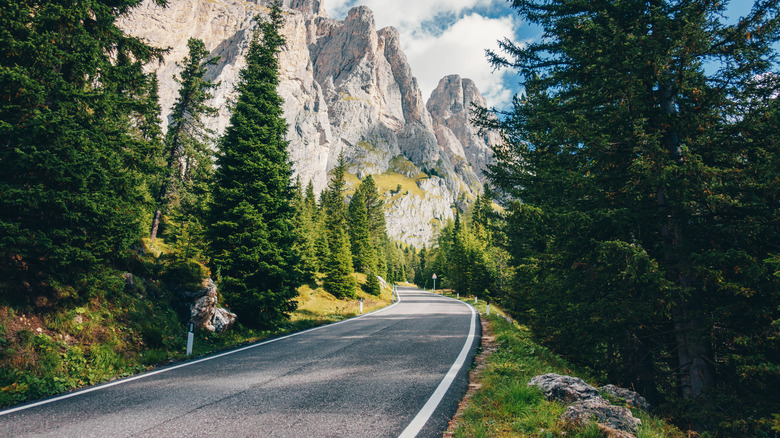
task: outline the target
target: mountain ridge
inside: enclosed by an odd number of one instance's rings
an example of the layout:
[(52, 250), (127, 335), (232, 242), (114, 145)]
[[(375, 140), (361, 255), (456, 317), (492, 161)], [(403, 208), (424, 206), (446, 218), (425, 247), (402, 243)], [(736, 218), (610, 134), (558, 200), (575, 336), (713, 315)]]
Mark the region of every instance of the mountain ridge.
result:
[[(429, 243), (441, 224), (454, 217), (453, 206), (463, 208), (481, 189), (485, 167), (493, 155), (489, 146), (497, 141), (496, 136), (481, 136), (469, 122), (469, 109), (472, 103), (484, 106), (485, 102), (473, 82), (455, 75), (444, 77), (429, 100), (425, 101), (400, 43), (398, 31), (391, 26), (376, 30), (373, 12), (366, 6), (353, 7), (343, 20), (328, 18), (320, 0), (284, 0), (286, 48), (280, 53), (280, 94), (285, 100), (284, 113), (289, 125), (290, 158), (296, 175), (305, 186), (311, 180), (317, 193), (327, 185), (329, 171), (335, 166), (338, 157), (343, 151), (351, 174), (363, 179), (368, 174), (380, 175), (380, 189), (385, 200), (389, 236), (418, 247)], [(173, 77), (178, 71), (176, 63), (186, 56), (186, 40), (191, 37), (202, 39), (212, 56), (220, 56), (219, 62), (209, 70), (208, 77), (218, 83), (211, 104), (219, 109), (219, 115), (206, 124), (220, 134), (230, 121), (229, 105), (255, 24), (252, 17), (265, 14), (269, 1), (217, 0), (197, 0), (171, 3), (165, 9), (147, 0), (119, 23), (125, 31), (158, 47), (170, 48), (161, 65), (151, 66), (158, 74), (163, 117), (167, 117), (177, 91)]]

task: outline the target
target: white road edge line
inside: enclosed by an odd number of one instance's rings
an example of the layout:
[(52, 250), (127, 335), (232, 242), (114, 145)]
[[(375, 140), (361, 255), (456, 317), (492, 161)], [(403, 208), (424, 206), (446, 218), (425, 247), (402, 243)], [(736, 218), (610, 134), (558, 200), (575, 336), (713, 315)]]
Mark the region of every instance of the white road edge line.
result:
[(473, 307), (467, 303), (457, 300), (455, 300), (468, 306), (472, 314), (469, 335), (459, 355), (445, 376), (427, 402), (406, 428), (399, 436), (399, 438), (414, 438), (423, 428), (440, 403), (459, 372), (465, 363), (465, 362), (475, 338), (476, 318), (476, 313)]
[(306, 330), (294, 333), (236, 349), (212, 356), (184, 363), (167, 368), (138, 375), (118, 380), (108, 383), (58, 396), (51, 398), (5, 410), (0, 412), (0, 417), (16, 412), (29, 409), (85, 394), (152, 376), (226, 356), (272, 343), (310, 332), (360, 319), (368, 316), (388, 310), (398, 305), (401, 301), (400, 295), (396, 294), (397, 301), (391, 305), (366, 314), (341, 321), (311, 328)]

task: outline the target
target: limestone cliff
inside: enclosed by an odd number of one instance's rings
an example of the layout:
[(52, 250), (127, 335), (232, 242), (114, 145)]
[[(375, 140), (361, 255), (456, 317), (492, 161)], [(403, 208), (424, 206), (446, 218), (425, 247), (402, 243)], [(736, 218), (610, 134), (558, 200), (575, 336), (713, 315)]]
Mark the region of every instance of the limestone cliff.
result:
[[(400, 44), (398, 32), (393, 28), (376, 29), (372, 11), (365, 7), (354, 7), (343, 21), (328, 18), (320, 0), (283, 0), (287, 23), (282, 31), (288, 42), (280, 56), (281, 72), (279, 91), (285, 101), (285, 117), (289, 124), (290, 155), (296, 173), (305, 185), (310, 179), (318, 192), (327, 185), (328, 173), (343, 150), (352, 174), (360, 178), (373, 173), (385, 197), (388, 228), (390, 236), (416, 246), (429, 242), (440, 223), (453, 217), (453, 206), (467, 202), (480, 188), (485, 166), (491, 157), (488, 145), (493, 139), (481, 137), (468, 122), (468, 111), (472, 102), (484, 105), (484, 101), (472, 81), (454, 76), (444, 78), (426, 105)], [(219, 82), (212, 104), (219, 108), (219, 116), (208, 123), (220, 133), (230, 121), (229, 105), (254, 26), (253, 16), (266, 13), (268, 0), (249, 2), (241, 0), (192, 0), (184, 2), (172, 2), (164, 9), (147, 0), (120, 23), (124, 29), (156, 46), (170, 49), (162, 64), (153, 66), (159, 75), (161, 104), (166, 117), (178, 91), (173, 77), (178, 71), (176, 64), (186, 56), (186, 42), (191, 36), (202, 39), (213, 56), (220, 56), (219, 63), (210, 69), (209, 76)]]

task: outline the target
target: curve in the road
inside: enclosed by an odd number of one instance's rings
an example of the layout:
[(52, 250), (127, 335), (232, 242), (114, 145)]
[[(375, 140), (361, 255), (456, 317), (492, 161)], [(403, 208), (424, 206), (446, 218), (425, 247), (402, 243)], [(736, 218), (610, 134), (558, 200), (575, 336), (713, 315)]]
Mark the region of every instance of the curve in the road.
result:
[(289, 436), (327, 436), (428, 437), (439, 436), (454, 413), (467, 384), (468, 363), (475, 350), (477, 314), (471, 306), (460, 301), (405, 287), (401, 294), (404, 300), (372, 313), (263, 342), (0, 412), (0, 436), (101, 436), (109, 430), (113, 436), (158, 436), (171, 433), (192, 436), (206, 436), (216, 433), (237, 436)]

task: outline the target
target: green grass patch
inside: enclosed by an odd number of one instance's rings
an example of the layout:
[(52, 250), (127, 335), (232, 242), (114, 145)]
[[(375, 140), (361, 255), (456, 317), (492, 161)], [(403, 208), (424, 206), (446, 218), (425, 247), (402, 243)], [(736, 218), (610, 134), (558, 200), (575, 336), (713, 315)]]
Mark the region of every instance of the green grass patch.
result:
[[(583, 429), (572, 430), (559, 419), (566, 408), (562, 403), (548, 401), (538, 389), (527, 385), (534, 376), (547, 373), (556, 373), (580, 377), (589, 382), (595, 381), (546, 348), (534, 343), (527, 328), (505, 319), (501, 310), (492, 305), (490, 317), (486, 315), (486, 305), (483, 300), (474, 306), (489, 323), (491, 332), (496, 338), (497, 350), (487, 358), (485, 367), (478, 377), (481, 387), (472, 397), (454, 433), (454, 437), (555, 437), (564, 436), (584, 438), (601, 436), (595, 423)], [(632, 409), (633, 414), (643, 421), (637, 433), (637, 438), (681, 438), (685, 435), (674, 427), (659, 419), (653, 418), (641, 411)], [(464, 298), (462, 300), (474, 305), (474, 298)]]
[[(200, 275), (199, 264), (172, 262), (166, 259), (168, 248), (161, 238), (152, 245), (147, 243), (143, 257), (133, 261), (133, 286), (127, 283), (123, 271), (108, 272), (97, 282), (94, 290), (79, 300), (53, 308), (24, 307), (0, 301), (0, 408), (51, 396), (82, 387), (92, 385), (141, 372), (156, 366), (186, 359), (186, 323), (174, 309), (173, 288), (192, 283), (192, 275)], [(287, 323), (273, 331), (250, 330), (239, 324), (225, 333), (212, 333), (206, 330), (196, 330), (192, 358), (355, 316), (359, 313), (359, 302), (355, 300), (339, 300), (321, 289), (321, 276), (315, 284), (302, 286), (298, 291), (299, 306)], [(367, 294), (360, 288), (357, 296), (364, 298), (364, 313), (389, 305), (391, 301), (391, 288), (385, 288), (379, 297)], [(362, 287), (366, 281), (365, 275), (354, 274)]]
[(417, 196), (421, 198), (425, 197), (425, 193), (417, 184), (416, 179), (410, 178), (395, 172), (386, 172), (382, 174), (373, 176), (379, 191), (384, 194), (390, 193), (394, 196), (403, 196), (410, 195)]

